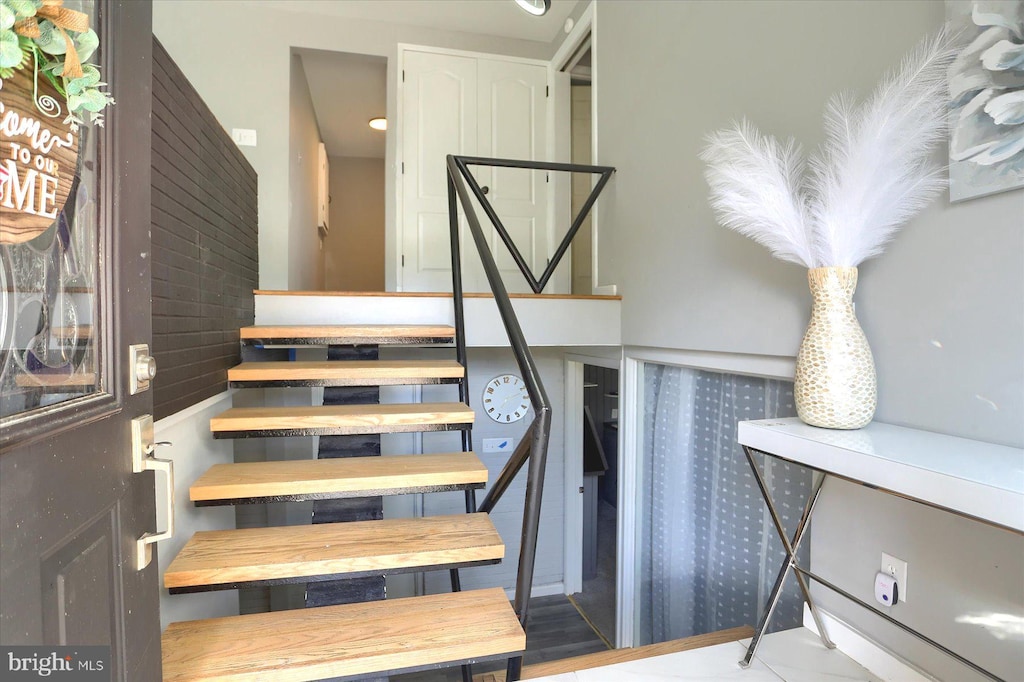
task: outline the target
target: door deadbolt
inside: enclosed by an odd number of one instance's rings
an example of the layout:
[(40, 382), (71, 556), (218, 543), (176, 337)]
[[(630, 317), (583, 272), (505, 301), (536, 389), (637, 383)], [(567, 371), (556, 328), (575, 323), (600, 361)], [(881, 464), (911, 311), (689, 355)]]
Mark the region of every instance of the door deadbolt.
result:
[(134, 344), (129, 347), (130, 394), (133, 395), (149, 389), (151, 381), (155, 378), (157, 371), (156, 361), (149, 353), (148, 344)]

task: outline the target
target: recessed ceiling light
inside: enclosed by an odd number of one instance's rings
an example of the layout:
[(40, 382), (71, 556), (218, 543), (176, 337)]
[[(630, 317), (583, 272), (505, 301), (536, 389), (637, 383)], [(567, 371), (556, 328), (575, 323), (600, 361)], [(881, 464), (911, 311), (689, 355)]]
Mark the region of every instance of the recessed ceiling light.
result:
[(382, 117), (378, 117), (370, 120), (368, 125), (375, 130), (386, 131), (387, 129), (387, 122), (386, 118)]
[(515, 0), (516, 4), (529, 13), (535, 16), (541, 16), (547, 13), (551, 6), (551, 0)]

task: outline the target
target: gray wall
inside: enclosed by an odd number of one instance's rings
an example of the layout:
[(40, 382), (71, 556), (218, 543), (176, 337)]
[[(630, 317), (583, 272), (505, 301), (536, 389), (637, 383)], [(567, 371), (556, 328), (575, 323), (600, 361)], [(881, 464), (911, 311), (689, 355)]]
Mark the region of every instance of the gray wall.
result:
[[(289, 136), (288, 132), (290, 61), (292, 47), (339, 51), (388, 57), (387, 117), (396, 119), (397, 44), (409, 43), (535, 58), (548, 57), (550, 44), (346, 18), (275, 10), (257, 3), (234, 0), (154, 0), (154, 32), (225, 127), (257, 129), (259, 146), (242, 148), (259, 175), (260, 267), (261, 289), (314, 289), (313, 271), (289, 272), (289, 250), (300, 241), (302, 250), (315, 247), (316, 233), (290, 221)], [(394, 143), (389, 132), (386, 156), (387, 196), (394, 196)], [(394, 239), (394, 204), (388, 202), (386, 222), (389, 243)], [(395, 273), (389, 270), (389, 282), (395, 282)]]
[[(556, 407), (553, 414), (542, 507), (541, 522), (534, 582), (535, 594), (561, 593), (564, 570), (563, 543), (564, 495), (563, 427), (561, 410)], [(493, 484), (508, 458), (508, 453), (483, 453), (482, 438), (515, 438), (517, 446), (534, 413), (514, 424), (497, 424), (486, 416), (481, 403), (481, 394), (488, 380), (506, 372), (520, 375), (510, 349), (470, 348), (469, 353), (470, 406), (477, 412), (473, 435), (473, 448), (489, 471), (489, 484)], [(505, 560), (497, 565), (465, 569), (462, 573), (463, 589), (473, 589), (499, 586), (509, 589), (514, 587), (520, 539), (525, 489), (526, 471), (524, 467), (490, 516), (505, 544)], [(553, 405), (560, 406), (564, 400), (564, 367), (562, 350), (538, 348), (534, 352), (542, 381)], [(464, 513), (465, 501), (463, 493), (437, 493), (423, 496), (423, 516)], [(448, 452), (461, 450), (460, 437), (456, 432), (424, 433), (422, 441), (423, 452)], [(422, 401), (457, 401), (457, 389), (453, 386), (424, 386)], [(426, 573), (426, 591), (430, 593), (450, 591), (447, 571)], [(382, 356), (408, 358), (437, 358), (437, 350), (382, 349)], [(484, 500), (484, 491), (477, 491), (478, 504)]]
[(288, 289), (322, 289), (324, 280), (322, 246), (318, 228), (318, 191), (319, 173), (318, 146), (322, 140), (301, 56), (291, 54), (289, 83), (289, 175), (290, 189), (288, 207)]
[[(698, 154), (705, 134), (743, 115), (771, 134), (796, 137), (808, 149), (822, 140), (821, 115), (826, 98), (836, 90), (851, 89), (863, 96), (924, 34), (937, 29), (944, 19), (943, 2), (623, 2), (603, 0), (597, 3), (596, 76), (599, 162), (619, 169), (604, 195), (600, 219), (600, 284), (617, 284), (623, 297), (623, 338), (626, 345), (794, 356), (809, 315), (810, 300), (803, 269), (773, 260), (761, 247), (714, 224)], [(857, 311), (875, 353), (880, 380), (877, 420), (1005, 444), (1024, 446), (1024, 228), (1024, 192), (1019, 190), (950, 206), (946, 196), (907, 226), (882, 257), (862, 267)], [(868, 593), (883, 550), (909, 561), (911, 601), (894, 609), (894, 616), (917, 624), (928, 621), (934, 637), (1018, 678), (1022, 660), (1020, 642), (997, 639), (997, 632), (954, 624), (965, 610), (1021, 615), (1024, 542), (1019, 536), (952, 522), (946, 515), (837, 485), (823, 498), (813, 530), (814, 565), (826, 576), (858, 594)], [(948, 662), (901, 639), (853, 606), (829, 603), (842, 618), (855, 620), (871, 636), (940, 676), (951, 676)]]
[[(630, 345), (794, 356), (808, 318), (810, 301), (803, 269), (771, 259), (762, 247), (714, 224), (698, 154), (705, 134), (743, 115), (771, 134), (795, 137), (809, 149), (822, 141), (821, 116), (825, 100), (835, 91), (848, 88), (862, 95), (925, 34), (938, 28), (944, 17), (943, 2), (623, 2), (601, 0), (597, 7), (597, 118), (600, 162), (619, 168), (602, 199), (600, 284), (617, 283), (623, 296), (623, 338)], [(1024, 363), (1020, 362), (1024, 339), (1024, 228), (1024, 192), (1019, 190), (950, 206), (945, 197), (906, 227), (882, 257), (862, 267), (857, 312), (875, 352), (880, 384), (879, 420), (1007, 444), (1024, 445)]]
[[(157, 456), (173, 460), (176, 483), (174, 494), (175, 534), (170, 540), (159, 543), (157, 555), (161, 577), (189, 539), (198, 531), (221, 530), (235, 528), (235, 509), (230, 506), (196, 508), (189, 499), (189, 486), (213, 465), (234, 462), (232, 440), (213, 440), (209, 430), (209, 419), (232, 407), (232, 391), (227, 391), (155, 423), (155, 436), (157, 441), (170, 441), (174, 446), (163, 447)], [(239, 597), (236, 591), (226, 590), (192, 594), (171, 595), (161, 584), (160, 595), (161, 630), (171, 622), (235, 615), (239, 614)], [(165, 510), (167, 506), (163, 497), (162, 486), (158, 485), (157, 510)], [(160, 518), (158, 528), (166, 528), (166, 519)]]
[(384, 271), (385, 254), (384, 233), (385, 211), (385, 163), (383, 159), (373, 158), (330, 157), (330, 231), (324, 240), (324, 289), (331, 291), (383, 291), (385, 282)]

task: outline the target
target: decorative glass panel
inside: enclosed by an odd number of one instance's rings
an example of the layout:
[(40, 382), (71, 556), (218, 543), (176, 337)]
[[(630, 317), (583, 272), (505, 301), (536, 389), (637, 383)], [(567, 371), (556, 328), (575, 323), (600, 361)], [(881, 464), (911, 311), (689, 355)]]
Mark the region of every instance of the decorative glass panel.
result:
[[(9, 136), (1, 146), (8, 158), (0, 160), (0, 203), (8, 210), (0, 219), (5, 222), (0, 257), (0, 420), (53, 404), (101, 391), (103, 386), (98, 357), (99, 324), (98, 307), (100, 247), (100, 226), (97, 199), (98, 177), (97, 130), (89, 124), (78, 128), (78, 156), (63, 164), (44, 157), (45, 146), (17, 134), (5, 123), (2, 133)], [(19, 210), (48, 218), (54, 197), (45, 193), (57, 182), (64, 183), (68, 174), (74, 174), (65, 189), (54, 192), (59, 197), (66, 192), (67, 200), (48, 226), (18, 235), (14, 212)], [(31, 92), (37, 103), (34, 113), (44, 127), (64, 120), (68, 113), (66, 101), (58, 93), (47, 102), (43, 85)], [(9, 116), (17, 105), (16, 74), (0, 87), (0, 100), (6, 107), (0, 116)], [(87, 13), (97, 28), (94, 1), (67, 1), (64, 6)], [(32, 65), (17, 72), (31, 85), (33, 79), (43, 84), (44, 75), (34, 75)], [(31, 205), (30, 194), (38, 197), (33, 210), (25, 208)]]

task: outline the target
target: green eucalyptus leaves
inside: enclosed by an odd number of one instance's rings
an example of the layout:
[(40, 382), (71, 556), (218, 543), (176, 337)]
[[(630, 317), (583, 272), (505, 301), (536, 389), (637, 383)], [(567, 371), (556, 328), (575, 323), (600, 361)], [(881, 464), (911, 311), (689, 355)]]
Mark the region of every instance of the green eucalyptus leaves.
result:
[(66, 100), (69, 111), (68, 122), (75, 124), (92, 123), (102, 125), (102, 110), (115, 102), (110, 94), (100, 89), (107, 85), (102, 81), (99, 70), (87, 62), (99, 47), (99, 39), (95, 31), (88, 27), (88, 15), (63, 7), (63, 0), (0, 0), (0, 80), (11, 78), (18, 69), (33, 68), (38, 70), (38, 77), (46, 78)]

